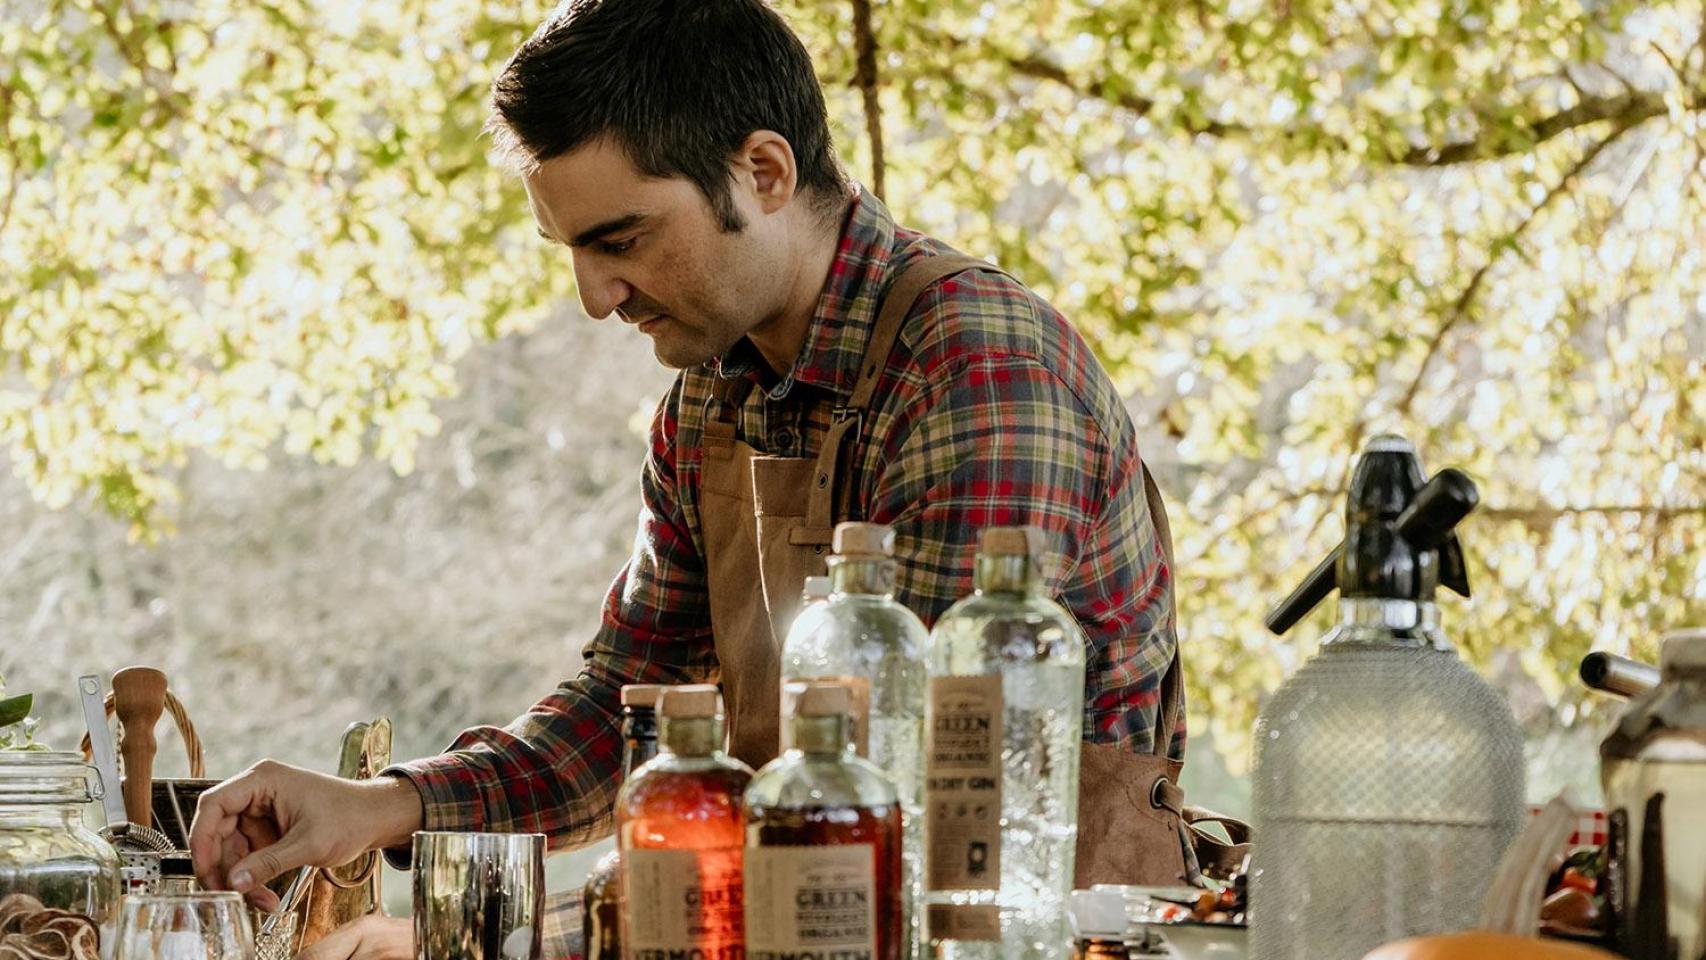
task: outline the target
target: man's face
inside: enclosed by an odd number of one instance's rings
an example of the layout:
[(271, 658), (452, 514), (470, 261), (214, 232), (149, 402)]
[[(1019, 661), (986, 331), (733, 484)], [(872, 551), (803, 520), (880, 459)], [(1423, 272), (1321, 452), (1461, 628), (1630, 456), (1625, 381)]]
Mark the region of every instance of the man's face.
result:
[(692, 367), (723, 354), (774, 308), (777, 278), (762, 236), (751, 227), (732, 233), (723, 231), (706, 198), (691, 181), (679, 177), (661, 179), (644, 176), (619, 147), (601, 138), (544, 163), (524, 181), (542, 236), (569, 245), (581, 302), (588, 315), (600, 319), (613, 313), (651, 337), (658, 361), (672, 368)]

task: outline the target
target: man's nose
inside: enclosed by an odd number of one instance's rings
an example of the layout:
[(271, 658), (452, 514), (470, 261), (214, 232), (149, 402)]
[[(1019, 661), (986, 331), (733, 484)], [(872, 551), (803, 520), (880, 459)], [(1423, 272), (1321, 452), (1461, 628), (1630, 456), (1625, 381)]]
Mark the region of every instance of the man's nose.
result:
[(575, 256), (574, 261), (575, 278), (583, 310), (593, 319), (604, 319), (630, 298), (633, 289), (610, 271), (602, 269), (594, 262), (597, 258), (588, 256)]

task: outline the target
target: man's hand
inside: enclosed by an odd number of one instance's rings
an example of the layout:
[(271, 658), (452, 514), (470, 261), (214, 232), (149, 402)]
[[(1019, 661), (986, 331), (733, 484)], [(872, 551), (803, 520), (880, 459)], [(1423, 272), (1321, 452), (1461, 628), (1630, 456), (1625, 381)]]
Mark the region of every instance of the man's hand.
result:
[(190, 849), (197, 878), (205, 889), (234, 889), (265, 910), (277, 909), (277, 897), (263, 885), (281, 874), (306, 865), (339, 866), (374, 848), (403, 844), (422, 823), (422, 807), (417, 789), (405, 779), (386, 777), (361, 782), (328, 776), (270, 761), (262, 761), (243, 773), (201, 795), (190, 837)]
[(393, 918), (376, 914), (363, 917), (341, 927), (298, 954), (296, 960), (415, 960), (413, 921), (409, 918)]

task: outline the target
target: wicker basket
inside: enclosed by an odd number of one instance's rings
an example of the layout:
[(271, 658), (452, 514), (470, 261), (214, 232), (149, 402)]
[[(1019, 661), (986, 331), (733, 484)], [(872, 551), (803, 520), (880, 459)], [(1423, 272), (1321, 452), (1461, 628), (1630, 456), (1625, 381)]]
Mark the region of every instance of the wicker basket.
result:
[[(176, 696), (167, 690), (165, 697), (165, 710), (172, 717), (188, 755), (190, 777), (186, 778), (157, 778), (151, 783), (152, 826), (166, 836), (177, 850), (187, 852), (189, 833), (200, 795), (221, 781), (206, 778), (202, 743), (193, 722)], [(79, 746), (85, 758), (92, 759), (92, 749), (89, 737), (86, 733)], [(114, 712), (114, 695), (109, 691), (105, 698), (105, 712), (110, 718)], [(120, 785), (114, 784), (107, 788), (117, 790)]]

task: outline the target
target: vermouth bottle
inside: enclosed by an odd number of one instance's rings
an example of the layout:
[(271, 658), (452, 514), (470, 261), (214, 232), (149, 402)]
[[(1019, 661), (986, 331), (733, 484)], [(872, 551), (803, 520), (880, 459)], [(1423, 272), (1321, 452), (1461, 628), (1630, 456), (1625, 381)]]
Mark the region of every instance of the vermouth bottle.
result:
[(797, 693), (791, 725), (793, 747), (757, 772), (745, 794), (747, 826), (745, 860), (746, 943), (748, 960), (818, 957), (845, 960), (900, 960), (907, 945), (901, 876), (902, 817), (895, 786), (875, 764), (854, 754), (851, 730), (852, 697), (844, 684), (808, 683)]
[[(895, 533), (888, 525), (845, 521), (835, 528), (832, 555), (827, 559), (832, 591), (827, 602), (802, 609), (784, 642), (781, 660), (783, 714), (789, 716), (789, 703), (799, 681), (830, 680), (846, 684), (852, 704), (852, 735), (858, 754), (873, 761), (894, 780), (899, 794), (904, 824), (903, 881), (908, 934), (907, 957), (923, 955), (923, 922), (918, 906), (923, 893), (923, 750), (928, 632), (918, 617), (894, 598), (898, 565), (894, 557)], [(789, 744), (789, 731), (783, 730), (783, 747)]]
[[(583, 931), (586, 957), (590, 960), (621, 960), (619, 920), (621, 887), (620, 853), (614, 849), (593, 866), (585, 885), (583, 903)], [(664, 686), (632, 683), (621, 688), (623, 752), (623, 781), (631, 777), (635, 769), (653, 758), (658, 753), (656, 702)]]
[(743, 950), (742, 860), (744, 833), (742, 795), (752, 775), (749, 768), (723, 751), (725, 729), (722, 699), (715, 685), (667, 687), (658, 700), (660, 753), (634, 772), (617, 797), (617, 831), (622, 890), (621, 944), (628, 960), (668, 960), (679, 955), (711, 960), (742, 960)]
[(1072, 948), (1067, 907), (1073, 877), (1085, 665), (1084, 637), (1073, 616), (1047, 596), (1043, 566), (1047, 537), (1041, 529), (1006, 527), (983, 532), (974, 568), (975, 593), (953, 605), (937, 623), (930, 637), (926, 751), (927, 921), (932, 955), (949, 960), (1066, 957)]

